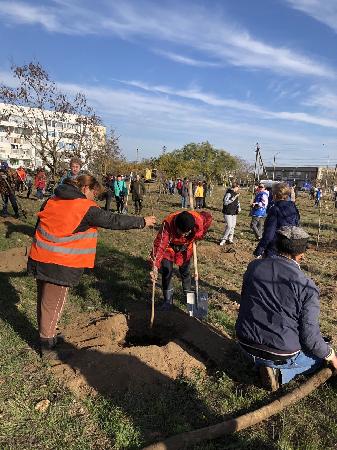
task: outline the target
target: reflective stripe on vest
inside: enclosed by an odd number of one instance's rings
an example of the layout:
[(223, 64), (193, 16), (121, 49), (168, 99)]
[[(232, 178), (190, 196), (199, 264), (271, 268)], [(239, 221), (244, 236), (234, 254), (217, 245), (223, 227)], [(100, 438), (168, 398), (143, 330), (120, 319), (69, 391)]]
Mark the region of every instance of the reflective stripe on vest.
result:
[(91, 233), (82, 232), (82, 233), (66, 237), (58, 237), (54, 235), (49, 233), (42, 229), (41, 225), (40, 224), (37, 228), (37, 230), (41, 235), (51, 242), (58, 243), (63, 243), (77, 241), (82, 239), (97, 238), (98, 234), (97, 232), (89, 232)]
[(34, 237), (33, 242), (39, 247), (55, 253), (59, 253), (75, 255), (94, 254), (96, 253), (96, 247), (94, 248), (88, 248), (82, 249), (70, 248), (62, 247), (58, 246), (58, 247), (51, 245), (41, 241)]

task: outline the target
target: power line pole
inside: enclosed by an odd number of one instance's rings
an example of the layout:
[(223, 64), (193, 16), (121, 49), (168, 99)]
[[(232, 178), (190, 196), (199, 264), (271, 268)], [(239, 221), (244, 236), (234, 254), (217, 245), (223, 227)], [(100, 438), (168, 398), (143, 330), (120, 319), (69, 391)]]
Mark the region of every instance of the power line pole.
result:
[(276, 160), (276, 156), (280, 153), (278, 152), (274, 154), (273, 159), (273, 182), (275, 179), (275, 172)]

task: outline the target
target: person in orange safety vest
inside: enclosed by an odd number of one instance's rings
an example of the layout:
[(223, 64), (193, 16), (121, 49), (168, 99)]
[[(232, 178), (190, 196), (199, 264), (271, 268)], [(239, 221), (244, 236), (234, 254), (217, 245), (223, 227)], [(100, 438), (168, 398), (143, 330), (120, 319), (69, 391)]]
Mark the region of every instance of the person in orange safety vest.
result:
[(185, 294), (191, 290), (190, 261), (193, 254), (193, 241), (203, 239), (211, 224), (212, 220), (211, 214), (207, 212), (184, 211), (182, 212), (174, 212), (165, 218), (155, 239), (152, 250), (150, 260), (152, 267), (151, 276), (152, 280), (156, 280), (160, 270), (162, 277), (162, 285), (164, 302), (161, 309), (166, 310), (171, 308), (173, 304), (173, 290), (172, 286), (173, 264), (178, 266), (182, 282), (182, 286)]
[(34, 236), (28, 260), (28, 273), (32, 274), (37, 280), (37, 317), (40, 339), (41, 356), (48, 357), (57, 357), (58, 353), (57, 349), (58, 339), (56, 335), (57, 324), (67, 297), (69, 287), (77, 285), (85, 268), (94, 268), (97, 240), (97, 228), (101, 227), (116, 230), (137, 229), (155, 225), (155, 217), (139, 217), (123, 215), (115, 215), (100, 208), (93, 198), (103, 190), (100, 185), (92, 175), (82, 175), (74, 179), (67, 179), (55, 189), (55, 194), (44, 203), (39, 213)]

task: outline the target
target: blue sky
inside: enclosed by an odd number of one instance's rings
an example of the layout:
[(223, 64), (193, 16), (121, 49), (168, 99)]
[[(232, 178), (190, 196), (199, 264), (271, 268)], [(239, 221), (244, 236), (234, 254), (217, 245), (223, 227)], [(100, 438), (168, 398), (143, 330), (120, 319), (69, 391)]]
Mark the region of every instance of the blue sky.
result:
[(290, 165), (317, 164), (336, 165), (337, 153), (337, 0), (168, 0), (43, 0), (0, 0), (0, 81), (11, 84), (10, 67), (12, 62), (20, 65), (35, 59), (40, 62), (65, 92), (83, 91), (108, 128), (112, 127), (120, 137), (121, 146), (128, 159), (135, 159), (137, 146), (141, 157), (157, 156), (165, 145), (169, 151), (191, 142), (209, 141), (215, 146), (253, 162), (255, 142), (259, 142), (265, 163), (270, 164), (275, 154), (277, 164)]

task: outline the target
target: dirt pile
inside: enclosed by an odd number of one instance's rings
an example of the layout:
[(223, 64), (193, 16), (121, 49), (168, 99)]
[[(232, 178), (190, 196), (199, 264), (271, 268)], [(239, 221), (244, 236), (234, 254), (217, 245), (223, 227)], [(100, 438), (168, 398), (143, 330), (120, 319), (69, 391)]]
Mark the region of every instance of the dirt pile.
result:
[(156, 316), (156, 324), (153, 329), (149, 329), (149, 321), (140, 316), (130, 318), (122, 314), (108, 315), (83, 315), (75, 322), (64, 329), (65, 343), (59, 354), (59, 361), (55, 361), (51, 370), (57, 377), (61, 379), (79, 396), (98, 392), (105, 395), (113, 395), (116, 391), (131, 394), (153, 395), (179, 377), (189, 377), (196, 371), (204, 373), (211, 367), (220, 365), (226, 354), (234, 350), (231, 339), (217, 333), (208, 326), (177, 311)]

